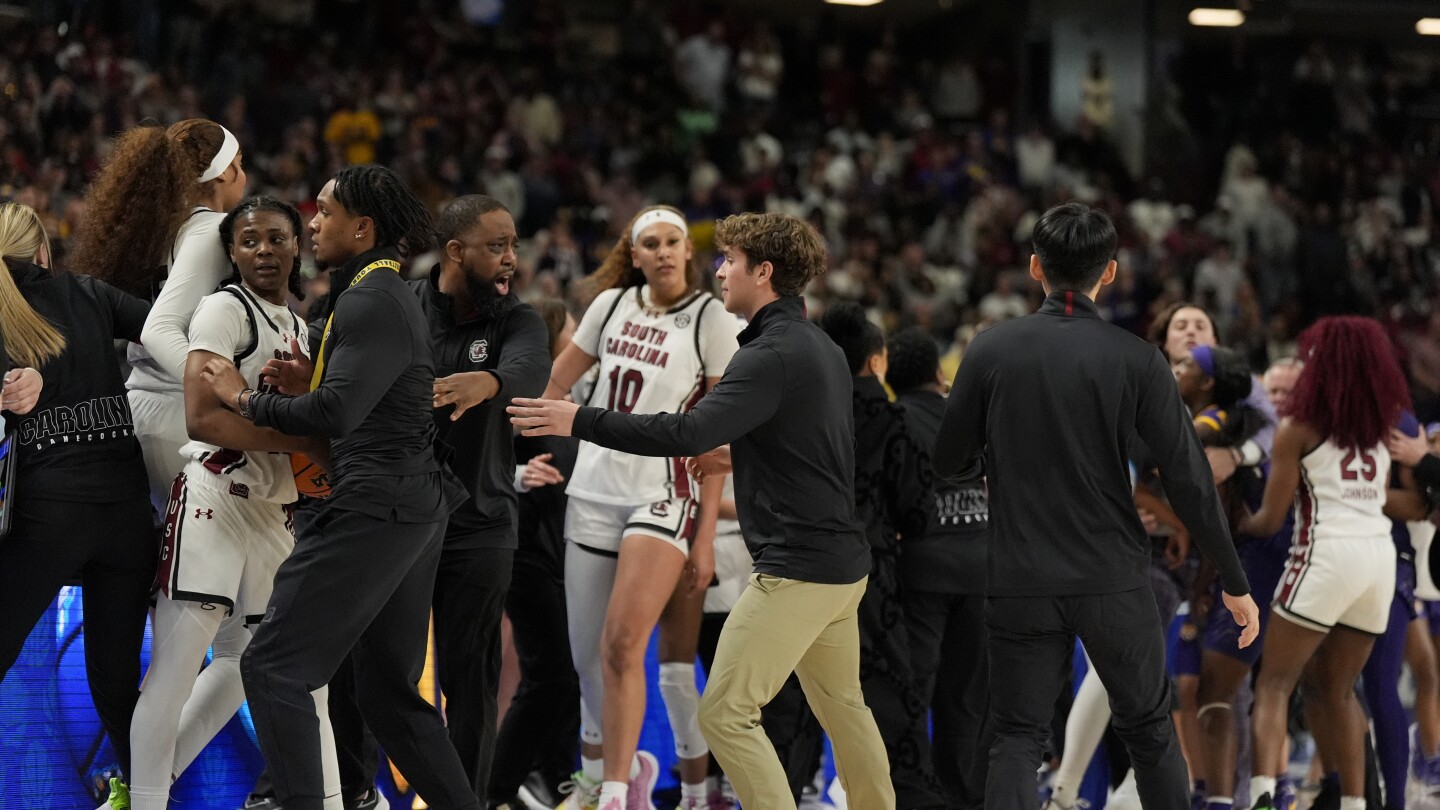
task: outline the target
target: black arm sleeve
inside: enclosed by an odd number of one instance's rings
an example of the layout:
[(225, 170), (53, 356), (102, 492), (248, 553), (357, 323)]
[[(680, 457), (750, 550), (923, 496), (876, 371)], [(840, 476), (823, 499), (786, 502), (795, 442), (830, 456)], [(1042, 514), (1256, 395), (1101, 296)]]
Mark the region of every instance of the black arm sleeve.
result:
[(1201, 549), (1216, 567), (1225, 592), (1238, 597), (1249, 593), (1248, 581), (1237, 555), (1209, 465), (1171, 371), (1165, 365), (1158, 350), (1150, 355), (1138, 393), (1137, 432), (1150, 450), (1160, 470), (1162, 484), (1174, 510)]
[(1427, 487), (1440, 487), (1440, 457), (1428, 452), (1413, 468), (1413, 472), (1417, 481)]
[(414, 354), (409, 329), (400, 306), (383, 291), (360, 287), (348, 291), (337, 303), (330, 340), (331, 345), (322, 383), (316, 391), (294, 398), (270, 394), (255, 395), (255, 424), (297, 436), (345, 437), (358, 427), (409, 364)]
[(539, 397), (545, 389), (551, 372), (551, 361), (548, 330), (538, 312), (526, 305), (513, 311), (507, 321), (501, 344), (502, 348), (497, 368), (490, 370), (498, 379), (506, 402), (516, 397), (529, 398)]
[(954, 379), (932, 453), (936, 478), (957, 484), (976, 481), (983, 475), (983, 452), (985, 444), (986, 407), (988, 394), (985, 390), (985, 371), (981, 336), (977, 336), (962, 361)]
[(688, 413), (639, 415), (620, 413), (592, 407), (581, 407), (573, 424), (573, 436), (610, 448), (639, 455), (663, 457), (695, 456), (735, 440), (767, 421), (778, 409), (784, 386), (784, 374), (782, 360), (770, 349), (736, 352), (722, 378)]
[(102, 281), (89, 277), (82, 276), (77, 278), (81, 283), (89, 286), (91, 292), (104, 310), (111, 314), (113, 321), (113, 339), (139, 342), (142, 329), (151, 307), (149, 302), (124, 292)]

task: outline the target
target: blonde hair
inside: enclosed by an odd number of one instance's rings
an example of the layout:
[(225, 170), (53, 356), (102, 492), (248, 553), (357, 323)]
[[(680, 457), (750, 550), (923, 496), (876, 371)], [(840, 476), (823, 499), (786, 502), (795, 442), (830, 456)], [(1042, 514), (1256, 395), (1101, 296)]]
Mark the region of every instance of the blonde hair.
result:
[[(0, 335), (4, 341), (5, 352), (20, 367), (38, 367), (61, 354), (65, 347), (65, 339), (55, 327), (31, 307), (21, 294), (10, 271), (6, 268), (0, 271)], [(46, 256), (50, 255), (49, 240), (38, 214), (28, 206), (16, 203), (0, 204), (0, 259), (11, 258), (32, 262), (44, 247)]]

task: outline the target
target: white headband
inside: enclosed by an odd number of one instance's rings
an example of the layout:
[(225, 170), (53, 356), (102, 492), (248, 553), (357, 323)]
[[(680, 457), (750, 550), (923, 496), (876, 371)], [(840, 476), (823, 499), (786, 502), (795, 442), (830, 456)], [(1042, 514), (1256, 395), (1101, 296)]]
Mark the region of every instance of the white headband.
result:
[(658, 208), (646, 212), (638, 218), (632, 228), (630, 236), (632, 245), (637, 243), (642, 232), (649, 227), (658, 223), (667, 223), (672, 224), (679, 228), (682, 233), (688, 236), (688, 227), (686, 221), (679, 215), (667, 209)]
[(239, 143), (235, 136), (225, 127), (221, 126), (224, 138), (221, 146), (213, 158), (208, 168), (198, 178), (197, 183), (204, 183), (219, 177), (229, 166), (239, 152)]

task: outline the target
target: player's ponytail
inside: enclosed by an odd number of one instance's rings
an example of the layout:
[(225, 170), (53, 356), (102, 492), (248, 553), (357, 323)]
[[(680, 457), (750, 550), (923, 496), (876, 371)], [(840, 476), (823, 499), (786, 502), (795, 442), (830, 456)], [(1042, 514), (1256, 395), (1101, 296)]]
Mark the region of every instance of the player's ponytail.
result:
[[(31, 307), (20, 293), (9, 267), (0, 267), (0, 334), (4, 340), (5, 351), (13, 364), (22, 367), (38, 367), (61, 354), (65, 347), (65, 339), (57, 329)], [(40, 219), (34, 210), (22, 204), (8, 203), (0, 205), (0, 261), (10, 259), (32, 262), (43, 250), (49, 256), (49, 242)]]

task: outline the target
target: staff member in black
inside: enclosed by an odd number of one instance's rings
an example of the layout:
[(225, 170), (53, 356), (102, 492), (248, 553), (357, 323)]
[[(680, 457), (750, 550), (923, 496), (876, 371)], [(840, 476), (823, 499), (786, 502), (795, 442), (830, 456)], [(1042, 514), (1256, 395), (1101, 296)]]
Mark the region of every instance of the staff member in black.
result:
[(447, 523), (433, 600), (437, 666), (446, 702), (447, 728), (478, 798), (486, 799), (498, 723), (497, 695), (501, 666), (501, 625), (517, 543), (518, 496), (514, 486), (515, 459), (512, 427), (504, 408), (512, 397), (533, 397), (543, 393), (551, 372), (548, 331), (539, 314), (509, 289), (516, 267), (517, 232), (510, 212), (494, 198), (470, 194), (452, 201), (439, 220), (442, 259), (427, 279), (411, 282), (428, 320), (437, 376), (434, 385), (434, 418), (439, 438), (454, 451), (449, 466), (464, 483), (469, 496)]
[(1209, 466), (1167, 363), (1155, 348), (1098, 316), (1093, 297), (1116, 276), (1114, 225), (1104, 213), (1073, 202), (1047, 211), (1034, 228), (1030, 274), (1045, 287), (1048, 298), (1036, 314), (995, 326), (975, 337), (958, 371), (935, 446), (936, 475), (963, 483), (987, 477), (991, 502), (986, 614), (991, 680), (1008, 685), (990, 696), (997, 739), (991, 750), (985, 807), (995, 810), (1029, 807), (1035, 803), (1034, 775), (1045, 750), (1054, 700), (1066, 681), (1075, 636), (1079, 635), (1110, 694), (1115, 728), (1133, 759), (1141, 802), (1153, 810), (1182, 810), (1190, 805), (1187, 772), (1170, 717), (1170, 686), (1165, 671), (1163, 634), (1148, 587), (1149, 543), (1134, 507), (1127, 462), (1137, 437), (1154, 453), (1173, 507), (1219, 572), (1226, 606), (1244, 629), (1240, 646), (1251, 644), (1258, 630), (1258, 612), (1233, 546)]
[(865, 590), (871, 556), (854, 505), (854, 440), (850, 374), (841, 350), (804, 316), (803, 289), (826, 268), (825, 247), (811, 226), (784, 214), (741, 214), (721, 220), (715, 233), (726, 257), (717, 274), (727, 311), (746, 316), (749, 322), (723, 378), (688, 413), (639, 415), (580, 406), (564, 401), (518, 399), (508, 410), (526, 435), (571, 435), (625, 452), (656, 456), (692, 456), (692, 471), (701, 476), (730, 472), (730, 449), (707, 453), (733, 441), (736, 502), (742, 531), (755, 560), (755, 572), (724, 626), (700, 710), (701, 730), (746, 808), (783, 808), (794, 804), (785, 773), (758, 719), (793, 670), (835, 747), (840, 778), (852, 805), (868, 810), (893, 810), (895, 802), (885, 747), (861, 691), (857, 608)]
[(434, 230), (422, 205), (391, 171), (377, 166), (345, 167), (321, 190), (311, 225), (317, 262), (332, 266), (333, 306), (324, 334), (310, 393), (297, 397), (251, 391), (229, 363), (213, 359), (203, 371), (219, 398), (259, 424), (293, 435), (331, 438), (333, 493), (278, 571), (268, 611), (241, 663), (258, 737), (281, 805), (290, 810), (320, 810), (323, 802), (319, 732), (312, 692), (327, 684), (349, 652), (353, 660), (358, 701), (366, 722), (392, 760), (432, 808), (478, 808), (478, 802), (437, 712), (415, 689), (423, 669), (432, 592), (447, 515), (466, 495), (435, 454), (431, 406), (435, 371), (426, 320), (416, 297), (398, 274), (401, 259), (433, 242)]
[[(989, 510), (983, 481), (961, 486), (937, 480), (930, 502), (927, 526), (919, 536), (906, 537), (900, 547), (899, 569), (909, 646), (916, 685), (930, 711), (933, 731), (932, 751), (935, 773), (948, 793), (961, 807), (982, 807), (989, 742), (984, 741), (990, 694), (983, 611)], [(886, 381), (895, 392), (911, 435), (926, 449), (925, 463), (932, 464), (931, 453), (945, 409), (944, 382), (936, 341), (916, 327), (893, 334), (887, 343)]]
[(141, 647), (158, 549), (142, 456), (112, 341), (138, 339), (150, 305), (94, 278), (51, 272), (49, 242), (39, 217), (30, 207), (12, 203), (0, 206), (0, 365), (7, 369), (0, 401), (5, 421), (16, 429), (16, 480), (7, 483), (5, 508), (14, 510), (11, 532), (0, 541), (0, 680), (15, 663), (31, 630), (61, 589), (77, 572), (81, 577), (86, 638), (86, 674), (94, 704), (123, 771), (130, 769), (130, 724), (139, 695)]

